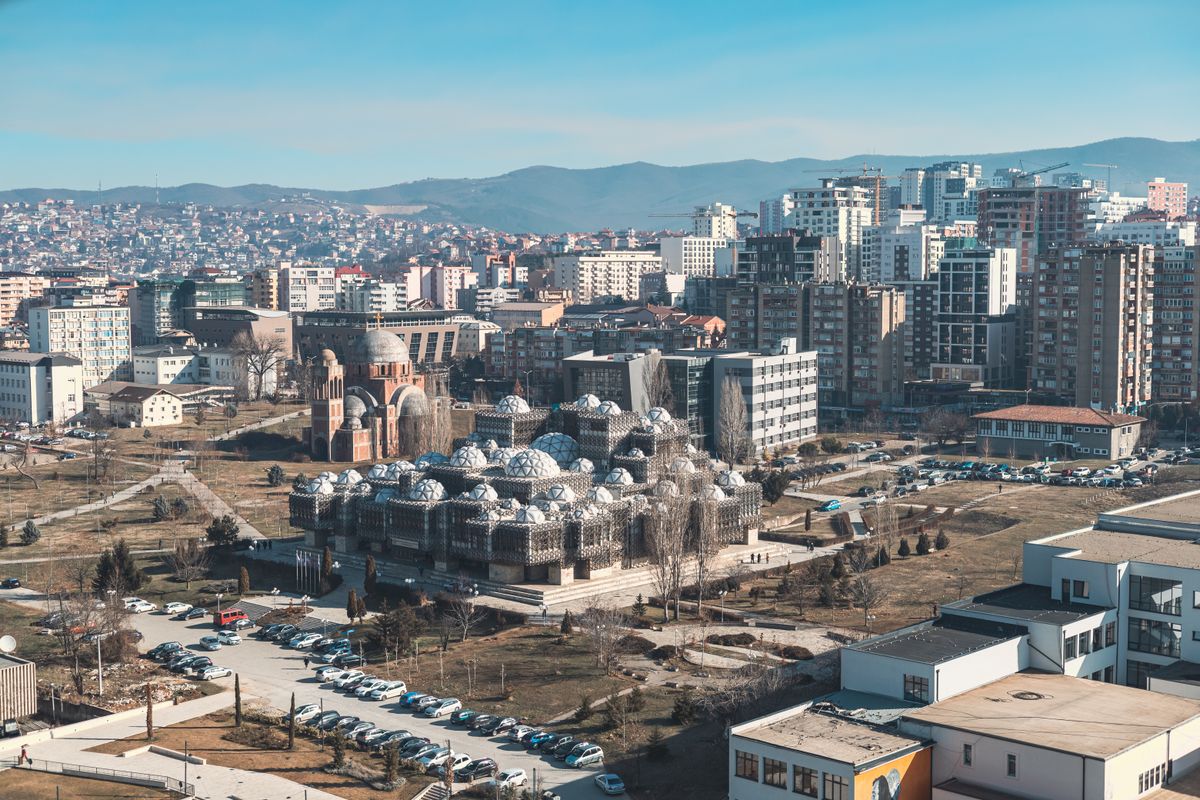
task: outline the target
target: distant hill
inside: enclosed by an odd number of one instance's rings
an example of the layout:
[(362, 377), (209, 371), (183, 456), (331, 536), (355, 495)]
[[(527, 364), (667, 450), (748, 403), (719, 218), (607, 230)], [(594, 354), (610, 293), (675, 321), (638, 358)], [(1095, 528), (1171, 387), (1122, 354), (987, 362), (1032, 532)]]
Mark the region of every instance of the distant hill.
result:
[[(671, 167), (640, 162), (593, 169), (568, 169), (537, 165), (490, 178), (435, 179), (353, 191), (330, 191), (255, 184), (233, 187), (192, 184), (158, 189), (161, 201), (256, 207), (294, 206), (299, 194), (363, 209), (368, 206), (407, 207), (399, 210), (433, 220), (451, 220), (515, 232), (560, 232), (632, 227), (643, 228), (683, 227), (687, 220), (655, 218), (651, 214), (689, 212), (694, 205), (720, 201), (755, 211), (760, 200), (779, 195), (790, 188), (816, 184), (821, 175), (812, 170), (856, 169), (865, 162), (883, 167), (889, 173), (946, 160), (981, 162), (987, 176), (996, 168), (1022, 165), (1027, 169), (1070, 161), (1069, 170), (1106, 178), (1108, 170), (1082, 164), (1118, 164), (1112, 175), (1115, 188), (1126, 194), (1142, 194), (1146, 179), (1162, 175), (1200, 189), (1200, 141), (1170, 142), (1147, 138), (1119, 138), (1079, 146), (990, 154), (954, 154), (911, 156), (856, 155), (836, 160), (797, 158), (775, 163), (752, 160)], [(36, 201), (50, 197), (95, 202), (96, 191), (37, 188), (1, 191), (0, 200)], [(105, 201), (154, 202), (155, 188), (132, 186), (104, 190)]]

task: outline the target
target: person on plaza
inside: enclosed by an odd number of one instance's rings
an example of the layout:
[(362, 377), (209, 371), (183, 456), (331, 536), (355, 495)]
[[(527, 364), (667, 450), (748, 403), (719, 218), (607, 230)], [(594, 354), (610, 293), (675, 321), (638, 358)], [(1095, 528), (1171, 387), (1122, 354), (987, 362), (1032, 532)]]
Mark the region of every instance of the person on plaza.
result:
[(21, 765), (22, 763), (31, 764), (31, 760), (29, 757), (26, 746), (22, 745), (18, 760), (18, 765)]
[(310, 660), (308, 656), (307, 655), (303, 658), (303, 662), (305, 669), (309, 669)]

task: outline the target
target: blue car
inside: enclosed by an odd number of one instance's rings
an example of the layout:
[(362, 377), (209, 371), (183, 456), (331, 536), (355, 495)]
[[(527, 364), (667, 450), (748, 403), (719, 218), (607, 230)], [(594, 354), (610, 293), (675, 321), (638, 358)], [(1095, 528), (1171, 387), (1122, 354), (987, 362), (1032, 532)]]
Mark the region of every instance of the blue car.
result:
[(417, 701), (428, 696), (426, 693), (415, 691), (410, 691), (401, 696), (398, 704), (403, 707), (410, 707)]
[(523, 742), (528, 749), (540, 749), (542, 744), (555, 738), (555, 734), (544, 731), (540, 731), (531, 735)]
[(842, 505), (841, 501), (836, 499), (832, 499), (826, 501), (819, 505), (817, 509), (818, 511), (827, 512), (841, 509)]

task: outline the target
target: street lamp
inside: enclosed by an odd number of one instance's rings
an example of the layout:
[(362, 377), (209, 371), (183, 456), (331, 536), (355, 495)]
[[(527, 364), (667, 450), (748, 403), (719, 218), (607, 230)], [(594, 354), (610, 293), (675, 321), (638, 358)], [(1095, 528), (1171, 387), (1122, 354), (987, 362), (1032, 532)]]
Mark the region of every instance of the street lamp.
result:
[(223, 597), (223, 593), (216, 593), (215, 598), (216, 596), (217, 605), (216, 612), (219, 617), (221, 611), (220, 604), (221, 600)]
[(271, 590), (270, 594), (272, 595), (273, 599), (273, 607), (277, 608), (277, 599), (280, 592), (279, 588), (276, 587)]
[(721, 618), (721, 622), (724, 623), (724, 600), (727, 590), (720, 590), (718, 593), (720, 598)]
[(302, 607), (306, 614), (307, 612), (307, 602), (311, 599), (309, 595), (306, 594), (301, 597)]

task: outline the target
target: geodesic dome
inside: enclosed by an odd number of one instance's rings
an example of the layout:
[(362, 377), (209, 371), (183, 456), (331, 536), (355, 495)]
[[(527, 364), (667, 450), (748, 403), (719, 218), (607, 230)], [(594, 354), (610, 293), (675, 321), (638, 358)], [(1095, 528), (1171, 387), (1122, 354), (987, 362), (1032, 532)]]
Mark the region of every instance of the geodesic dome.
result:
[(493, 465), (498, 464), (502, 466), (506, 465), (520, 450), (513, 448), (498, 448), (493, 450), (488, 456), (489, 464)]
[(531, 449), (543, 451), (553, 457), (560, 466), (565, 466), (578, 457), (580, 448), (578, 443), (569, 435), (559, 432), (552, 432), (543, 435), (534, 440), (530, 445)]
[(335, 481), (338, 477), (336, 473), (329, 471), (323, 471), (317, 475), (317, 480), (322, 480)]
[(368, 470), (367, 479), (381, 480), (386, 479), (387, 467), (385, 464), (375, 464)]
[(424, 469), (430, 466), (444, 464), (449, 461), (448, 457), (441, 453), (433, 451), (428, 451), (417, 458), (414, 465), (419, 469)]
[(393, 488), (386, 488), (381, 490), (375, 495), (374, 500), (375, 503), (383, 504), (390, 500), (399, 497), (398, 493)]
[(401, 460), (393, 463), (387, 466), (386, 474), (385, 476), (387, 480), (399, 480), (400, 475), (410, 472), (416, 471), (416, 466), (412, 463), (405, 460)]
[(599, 404), (595, 409), (596, 413), (603, 415), (615, 415), (621, 413), (621, 408), (615, 401), (607, 400)]
[(679, 496), (679, 488), (675, 483), (669, 480), (661, 480), (653, 487), (653, 494), (657, 497), (675, 497)]
[(739, 487), (745, 485), (745, 480), (741, 473), (733, 470), (724, 470), (718, 476), (717, 481), (717, 485), (724, 489), (729, 489)]
[(576, 399), (574, 405), (578, 408), (594, 410), (602, 403), (597, 396), (593, 394), (585, 394)]
[(451, 466), (465, 468), (484, 468), (487, 464), (487, 457), (481, 449), (473, 444), (469, 444), (457, 449), (452, 455), (449, 462)]
[(490, 484), (478, 484), (467, 493), (468, 499), (479, 501), (495, 501), (499, 499), (496, 490)]
[(307, 484), (306, 491), (310, 494), (318, 494), (325, 495), (332, 494), (334, 490), (331, 481), (319, 479), (314, 479)]
[(549, 454), (541, 450), (528, 449), (518, 452), (505, 466), (506, 475), (519, 478), (551, 478), (557, 476), (560, 471), (557, 461)]
[(722, 501), (727, 499), (726, 493), (718, 486), (714, 484), (707, 484), (702, 486), (698, 493), (699, 499), (709, 501)]
[(592, 461), (586, 458), (576, 458), (568, 467), (569, 471), (577, 473), (592, 474), (595, 470), (594, 465)]
[(678, 457), (672, 461), (667, 470), (673, 474), (692, 474), (697, 471), (694, 463), (689, 459), (682, 457)]
[(633, 477), (629, 471), (623, 468), (618, 467), (609, 471), (604, 480), (605, 484), (629, 486), (634, 483)]
[(534, 506), (526, 506), (517, 511), (514, 518), (516, 522), (531, 524), (540, 524), (545, 522), (545, 516), (541, 509)]
[(596, 515), (597, 509), (593, 506), (589, 505), (573, 510), (571, 514), (572, 518), (579, 520), (586, 520), (591, 519)]
[(519, 414), (528, 413), (530, 410), (528, 403), (521, 397), (514, 395), (508, 395), (501, 400), (495, 407), (496, 412), (504, 414)]
[(672, 421), (672, 417), (668, 411), (661, 407), (651, 407), (645, 416), (649, 421), (657, 423), (664, 423)]
[(489, 522), (496, 522), (501, 520), (502, 518), (500, 514), (494, 510), (485, 510), (480, 512), (476, 519)]
[(546, 489), (545, 496), (547, 500), (557, 502), (570, 503), (576, 501), (576, 493), (572, 488), (563, 484), (555, 484)]
[(614, 500), (613, 496), (609, 490), (603, 486), (596, 486), (588, 490), (586, 494), (587, 500), (591, 503), (599, 503), (603, 504), (612, 503)]
[(336, 480), (336, 485), (341, 486), (352, 486), (363, 480), (362, 476), (354, 469), (346, 469), (339, 474)]
[(628, 451), (627, 456), (631, 458), (644, 458), (645, 456), (644, 452), (639, 448), (633, 448)]
[(521, 508), (520, 502), (515, 498), (508, 498), (502, 501), (500, 507), (505, 510), (510, 511), (515, 511)]
[(495, 439), (488, 438), (481, 442), (480, 446), (483, 450), (488, 451), (498, 448), (498, 444)]
[(442, 484), (434, 479), (426, 478), (416, 483), (409, 492), (409, 499), (414, 501), (423, 502), (434, 502), (446, 499), (446, 491)]
[(689, 442), (686, 446), (686, 452), (690, 455), (695, 455), (698, 451), (694, 444)]

